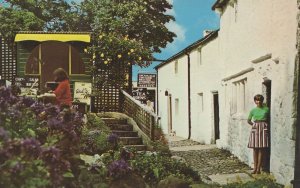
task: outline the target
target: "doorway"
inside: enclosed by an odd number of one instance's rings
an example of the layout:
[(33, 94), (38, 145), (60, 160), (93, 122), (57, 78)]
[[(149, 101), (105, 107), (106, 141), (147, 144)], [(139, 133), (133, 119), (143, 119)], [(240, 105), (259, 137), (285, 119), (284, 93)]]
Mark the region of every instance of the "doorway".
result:
[(220, 135), (219, 122), (220, 118), (219, 120), (219, 97), (218, 92), (213, 92), (213, 105), (214, 111), (213, 109), (214, 117), (214, 137), (213, 144), (215, 144), (217, 139), (220, 139)]
[(265, 102), (267, 106), (270, 110), (269, 117), (268, 116), (269, 133), (269, 141), (270, 147), (264, 152), (266, 152), (265, 157), (263, 160), (263, 166), (262, 164), (263, 171), (270, 172), (270, 163), (271, 145), (271, 120), (270, 122), (271, 118), (271, 80), (266, 79), (263, 83), (262, 86), (263, 86), (263, 90), (262, 95), (264, 96), (265, 100)]

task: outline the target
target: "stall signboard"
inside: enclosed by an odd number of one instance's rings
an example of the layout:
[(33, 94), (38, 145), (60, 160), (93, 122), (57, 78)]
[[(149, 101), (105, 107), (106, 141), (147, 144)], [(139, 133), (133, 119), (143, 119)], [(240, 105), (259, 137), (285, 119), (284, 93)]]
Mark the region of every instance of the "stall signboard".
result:
[(137, 87), (141, 87), (145, 88), (152, 87), (156, 87), (156, 74), (151, 74), (147, 73), (149, 74), (142, 73), (144, 74), (139, 73), (138, 76), (138, 78)]
[(147, 89), (145, 88), (136, 88), (138, 89), (133, 89), (132, 94), (134, 99), (135, 98), (137, 100), (141, 101), (142, 103), (146, 103), (147, 97)]
[(14, 85), (19, 86), (21, 90), (21, 95), (37, 95), (37, 91), (39, 90), (40, 84), (40, 78), (36, 76), (26, 76), (24, 77), (15, 77), (14, 81)]
[(92, 92), (92, 84), (87, 82), (75, 82), (74, 87), (74, 101), (79, 101), (83, 103), (87, 103), (85, 104), (90, 105), (91, 101), (90, 96)]

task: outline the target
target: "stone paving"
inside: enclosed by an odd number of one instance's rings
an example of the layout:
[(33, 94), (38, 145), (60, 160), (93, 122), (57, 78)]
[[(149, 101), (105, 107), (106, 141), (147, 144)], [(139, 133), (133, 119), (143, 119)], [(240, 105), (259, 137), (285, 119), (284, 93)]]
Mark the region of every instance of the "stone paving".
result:
[(203, 181), (207, 183), (212, 183), (225, 184), (231, 181), (232, 182), (236, 180), (241, 179), (245, 181), (251, 181), (252, 179), (248, 174), (251, 169), (247, 165), (243, 163), (229, 152), (225, 150), (218, 149), (215, 145), (203, 145), (195, 141), (177, 138), (167, 137), (172, 155), (184, 158), (187, 163), (191, 165), (191, 167), (199, 173)]

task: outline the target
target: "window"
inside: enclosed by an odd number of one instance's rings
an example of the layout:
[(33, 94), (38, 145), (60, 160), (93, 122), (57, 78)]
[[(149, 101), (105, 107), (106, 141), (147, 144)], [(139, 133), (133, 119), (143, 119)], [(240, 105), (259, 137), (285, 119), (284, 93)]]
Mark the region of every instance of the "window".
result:
[(178, 60), (176, 60), (174, 66), (174, 70), (176, 75), (178, 72)]
[(238, 16), (238, 1), (236, 1), (234, 5), (234, 10), (235, 18), (235, 22), (237, 22)]
[(197, 51), (197, 59), (198, 65), (201, 65), (202, 63), (202, 54), (201, 50), (202, 52), (201, 48), (198, 48)]
[(203, 93), (198, 93), (197, 96), (198, 94), (197, 99), (197, 100), (198, 106), (197, 104), (200, 113), (202, 113), (204, 110)]
[(233, 114), (239, 112), (245, 112), (246, 108), (246, 85), (247, 81), (248, 80), (244, 79), (233, 83), (232, 88), (232, 92), (231, 109), (231, 113)]
[(177, 97), (175, 100), (175, 116), (178, 116), (179, 114), (179, 100)]

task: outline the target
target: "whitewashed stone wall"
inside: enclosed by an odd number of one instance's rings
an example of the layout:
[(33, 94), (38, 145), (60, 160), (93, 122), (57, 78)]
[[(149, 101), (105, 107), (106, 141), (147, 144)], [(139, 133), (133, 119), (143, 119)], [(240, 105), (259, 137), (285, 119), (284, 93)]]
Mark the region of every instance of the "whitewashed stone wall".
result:
[[(176, 132), (176, 135), (185, 138), (189, 137), (188, 136), (188, 86), (187, 84), (188, 80), (187, 76), (188, 68), (187, 56), (185, 55), (175, 60), (178, 61), (178, 71), (179, 72), (175, 73), (175, 61), (169, 63), (158, 69), (158, 103), (159, 107), (158, 114), (161, 118), (161, 125), (163, 129), (164, 133), (168, 134), (168, 96), (165, 96), (165, 91), (168, 91), (168, 93), (172, 98), (172, 130)], [(175, 100), (179, 101), (178, 102), (178, 109), (176, 109)]]
[(297, 20), (297, 0), (237, 0), (229, 3), (221, 14), (219, 37), (220, 43), (220, 58), (226, 66), (224, 78), (228, 78), (222, 82), (221, 111), (220, 124), (221, 130), (221, 139), (216, 143), (219, 147), (228, 149), (242, 160), (251, 165), (253, 164), (252, 151), (247, 146), (250, 128), (246, 121), (250, 109), (254, 107), (253, 96), (262, 92), (262, 82), (266, 79), (272, 80), (271, 113), (271, 172), (280, 184), (288, 184), (293, 179), (295, 150), (295, 102), (295, 90), (294, 86), (295, 74), (296, 42)]
[(219, 60), (219, 42), (218, 38), (216, 38), (201, 46), (201, 51), (199, 48), (194, 50), (190, 53), (191, 61), (191, 131), (191, 139), (192, 139), (204, 144), (210, 144), (215, 142), (214, 118), (213, 92), (217, 92), (220, 93), (221, 85), (221, 80), (222, 76), (223, 66)]

